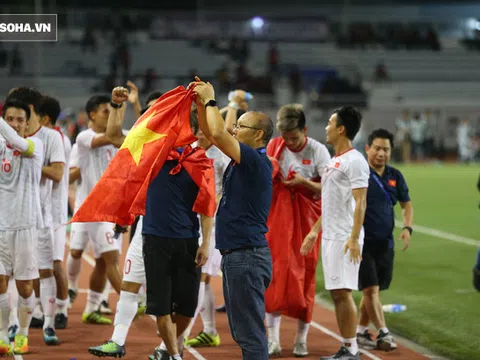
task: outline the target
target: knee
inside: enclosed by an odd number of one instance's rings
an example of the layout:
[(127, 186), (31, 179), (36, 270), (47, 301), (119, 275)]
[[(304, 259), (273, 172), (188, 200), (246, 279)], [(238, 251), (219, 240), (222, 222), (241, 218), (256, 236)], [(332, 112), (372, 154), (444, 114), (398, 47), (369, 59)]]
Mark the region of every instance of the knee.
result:
[(363, 289), (363, 295), (365, 300), (367, 301), (371, 301), (379, 298), (379, 287), (377, 286), (373, 286), (371, 287), (370, 287)]
[(20, 296), (25, 299), (30, 297), (32, 295), (33, 291), (33, 282), (32, 280), (28, 280), (24, 281), (17, 280), (16, 283), (17, 288), (19, 295)]
[(81, 259), (83, 252), (83, 250), (73, 249), (70, 250), (70, 256), (71, 254), (72, 258), (77, 259)]
[(351, 291), (346, 289), (341, 289), (339, 290), (333, 290), (331, 291), (331, 295), (332, 299), (336, 304), (341, 303), (348, 300), (351, 296)]

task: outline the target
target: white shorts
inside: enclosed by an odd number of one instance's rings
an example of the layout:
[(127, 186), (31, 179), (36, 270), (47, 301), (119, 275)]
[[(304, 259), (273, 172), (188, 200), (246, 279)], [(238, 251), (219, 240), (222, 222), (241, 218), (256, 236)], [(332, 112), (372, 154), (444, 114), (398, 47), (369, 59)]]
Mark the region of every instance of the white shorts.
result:
[(37, 248), (38, 236), (36, 228), (31, 228), (29, 229), (5, 231), (0, 231), (0, 261), (3, 265), (5, 274), (10, 277), (13, 276), (15, 280), (32, 280), (40, 277), (37, 264)]
[(97, 259), (104, 253), (116, 250), (121, 252), (121, 247), (123, 237), (121, 234), (118, 239), (114, 239), (114, 224), (107, 222), (91, 222), (87, 223), (72, 223), (70, 238), (70, 250), (85, 250), (89, 241), (91, 242), (94, 258)]
[(38, 253), (37, 255), (38, 267), (41, 270), (48, 269), (53, 270), (54, 236), (53, 229), (49, 228), (43, 229), (38, 229), (38, 241), (37, 245)]
[[(68, 227), (59, 225), (54, 225), (53, 230), (54, 228), (53, 249), (53, 260), (55, 261), (59, 261), (63, 262), (64, 260), (65, 250), (66, 236), (67, 228)], [(62, 226), (61, 227), (57, 229), (58, 226)]]
[[(344, 254), (345, 241), (338, 241), (322, 239), (322, 262), (324, 275), (325, 287), (326, 290), (334, 290), (343, 289), (358, 290), (358, 282), (360, 263), (355, 264), (351, 261), (349, 252)], [(362, 251), (364, 245), (360, 243), (360, 250)]]
[[(221, 266), (221, 261), (222, 257), (218, 249), (215, 248), (216, 243), (215, 240), (215, 224), (213, 224), (209, 249), (209, 255), (208, 259), (206, 263), (202, 268), (202, 273), (206, 274), (213, 277), (218, 276)], [(199, 243), (199, 247), (202, 243), (202, 237), (200, 234)]]
[(146, 280), (145, 275), (145, 270), (143, 254), (143, 238), (142, 233), (143, 221), (143, 217), (140, 217), (137, 226), (136, 230), (128, 249), (125, 260), (124, 267), (123, 281), (135, 283), (140, 284), (144, 284)]

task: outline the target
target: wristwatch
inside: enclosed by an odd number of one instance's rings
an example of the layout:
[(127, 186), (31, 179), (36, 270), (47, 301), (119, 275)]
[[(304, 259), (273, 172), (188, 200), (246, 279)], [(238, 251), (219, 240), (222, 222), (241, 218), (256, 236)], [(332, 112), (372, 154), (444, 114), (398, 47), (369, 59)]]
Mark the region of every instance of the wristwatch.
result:
[(209, 106), (216, 107), (217, 105), (217, 104), (216, 100), (212, 100), (214, 99), (211, 100), (206, 103), (205, 104), (205, 108)]
[(406, 226), (401, 230), (407, 229), (409, 232), (411, 236), (413, 232), (413, 229), (411, 227), (407, 226)]
[(123, 103), (118, 104), (112, 101), (111, 100), (110, 104), (112, 107), (118, 109), (122, 107), (123, 105)]

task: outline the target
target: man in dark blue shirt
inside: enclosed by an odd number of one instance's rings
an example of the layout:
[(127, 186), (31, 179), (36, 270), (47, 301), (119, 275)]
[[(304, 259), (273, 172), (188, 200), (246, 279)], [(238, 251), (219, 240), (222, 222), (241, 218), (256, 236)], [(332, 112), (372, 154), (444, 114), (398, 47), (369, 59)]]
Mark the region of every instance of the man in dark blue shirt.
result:
[(224, 175), (223, 182), (223, 191), (216, 217), (216, 246), (222, 254), (223, 290), (231, 334), (242, 350), (243, 360), (269, 360), (266, 331), (264, 323), (265, 313), (264, 292), (271, 282), (272, 268), (271, 255), (265, 235), (268, 229), (266, 224), (272, 197), (272, 165), (266, 154), (266, 146), (273, 133), (273, 122), (268, 116), (262, 113), (250, 111), (240, 117), (233, 131), (233, 137), (228, 131), (216, 105), (214, 90), (212, 86), (200, 81), (197, 77), (197, 82), (192, 84), (199, 109), (199, 125), (204, 134), (223, 152), (232, 159)]
[[(370, 168), (370, 176), (367, 197), (367, 207), (364, 222), (365, 237), (359, 274), (359, 290), (364, 291), (360, 306), (360, 317), (357, 329), (357, 341), (360, 346), (369, 349), (376, 348), (386, 351), (394, 350), (397, 346), (386, 325), (378, 292), (388, 289), (392, 279), (394, 258), (394, 247), (393, 232), (395, 224), (394, 207), (399, 201), (401, 207), (404, 226), (399, 239), (404, 241), (404, 252), (408, 247), (412, 232), (413, 214), (413, 208), (406, 183), (403, 176), (399, 170), (387, 165), (393, 148), (393, 134), (383, 129), (377, 129), (370, 134), (365, 150)], [(379, 331), (375, 344), (368, 332), (368, 326), (371, 321)]]

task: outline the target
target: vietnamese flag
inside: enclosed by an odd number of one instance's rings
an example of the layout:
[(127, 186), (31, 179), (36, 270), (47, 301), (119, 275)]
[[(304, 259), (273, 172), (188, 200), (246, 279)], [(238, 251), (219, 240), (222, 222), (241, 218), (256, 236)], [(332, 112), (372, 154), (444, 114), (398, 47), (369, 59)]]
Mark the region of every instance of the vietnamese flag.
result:
[(148, 186), (160, 170), (173, 148), (187, 145), (197, 140), (190, 129), (190, 114), (192, 102), (192, 90), (186, 90), (182, 85), (163, 95), (139, 118), (130, 131), (121, 147), (112, 160), (99, 181), (69, 222), (110, 222), (121, 225), (131, 225), (134, 221), (136, 215), (145, 214), (146, 197)]

